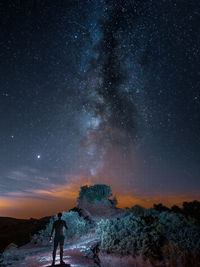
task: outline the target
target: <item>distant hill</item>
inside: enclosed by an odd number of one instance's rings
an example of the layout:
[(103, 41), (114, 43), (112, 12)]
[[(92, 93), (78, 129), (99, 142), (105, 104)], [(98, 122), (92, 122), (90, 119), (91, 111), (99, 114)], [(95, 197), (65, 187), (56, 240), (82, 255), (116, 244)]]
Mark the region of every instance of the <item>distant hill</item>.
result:
[(0, 253), (3, 252), (6, 247), (11, 243), (13, 243), (19, 246), (23, 245), (29, 242), (32, 235), (42, 229), (46, 227), (45, 226), (49, 221), (50, 217), (46, 217), (39, 219), (32, 219), (34, 218), (26, 219), (19, 219), (7, 217), (0, 217)]

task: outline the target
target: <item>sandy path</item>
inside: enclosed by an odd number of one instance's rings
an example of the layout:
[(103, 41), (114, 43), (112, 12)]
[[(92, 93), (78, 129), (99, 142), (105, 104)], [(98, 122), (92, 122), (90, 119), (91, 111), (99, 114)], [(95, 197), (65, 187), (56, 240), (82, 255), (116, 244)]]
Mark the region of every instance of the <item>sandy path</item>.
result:
[[(51, 244), (47, 246), (37, 246), (32, 244), (28, 244), (24, 246), (16, 249), (11, 249), (5, 253), (4, 258), (4, 262), (0, 264), (0, 266), (5, 267), (3, 266), (10, 267), (24, 267), (22, 266), (31, 267), (50, 267), (52, 260), (52, 255), (53, 245)], [(64, 247), (63, 259), (67, 265), (69, 263), (71, 267), (94, 267), (96, 266), (93, 261), (92, 257), (86, 257), (84, 256), (89, 250), (91, 246), (97, 240), (93, 238), (89, 239), (83, 241), (72, 244), (66, 245)], [(60, 266), (59, 255), (59, 248), (57, 251), (56, 264), (55, 266)]]

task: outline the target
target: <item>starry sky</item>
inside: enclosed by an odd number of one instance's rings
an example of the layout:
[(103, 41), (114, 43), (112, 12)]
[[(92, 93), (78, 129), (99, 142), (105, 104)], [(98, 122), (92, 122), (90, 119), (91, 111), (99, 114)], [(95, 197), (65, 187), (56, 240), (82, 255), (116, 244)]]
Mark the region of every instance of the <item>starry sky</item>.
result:
[(200, 2), (196, 0), (125, 0), (60, 0), (56, 1), (44, 0), (1, 0), (0, 5), (0, 138), (0, 216), (8, 216), (21, 218), (46, 216), (61, 210), (73, 207), (80, 187), (85, 184), (104, 183), (109, 184), (122, 207), (140, 204), (147, 207), (158, 202), (170, 205), (200, 198), (200, 61)]

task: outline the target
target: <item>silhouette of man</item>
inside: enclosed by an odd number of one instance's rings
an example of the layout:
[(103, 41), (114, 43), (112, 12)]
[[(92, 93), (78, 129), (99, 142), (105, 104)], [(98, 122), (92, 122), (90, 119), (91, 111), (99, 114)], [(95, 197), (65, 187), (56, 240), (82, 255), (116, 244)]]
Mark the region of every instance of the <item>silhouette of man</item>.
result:
[(64, 239), (65, 237), (63, 231), (64, 226), (67, 231), (68, 228), (65, 221), (63, 220), (61, 220), (62, 215), (61, 211), (57, 216), (58, 216), (58, 220), (56, 220), (53, 224), (52, 230), (51, 233), (50, 240), (52, 240), (52, 236), (55, 229), (54, 245), (53, 254), (53, 258), (52, 265), (53, 267), (55, 265), (56, 251), (59, 243), (60, 245), (60, 264), (65, 264), (65, 262), (63, 260), (63, 251)]

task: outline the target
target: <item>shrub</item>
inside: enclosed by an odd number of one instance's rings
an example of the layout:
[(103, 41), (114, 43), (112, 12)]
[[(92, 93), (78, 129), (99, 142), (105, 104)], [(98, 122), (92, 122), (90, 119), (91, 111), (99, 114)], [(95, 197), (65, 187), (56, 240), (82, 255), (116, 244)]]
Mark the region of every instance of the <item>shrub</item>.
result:
[(142, 255), (145, 257), (149, 257), (151, 256), (159, 258), (161, 253), (160, 249), (164, 241), (164, 237), (157, 227), (156, 229), (157, 219), (150, 216), (143, 218), (134, 216), (133, 214), (130, 214), (121, 219), (117, 218), (112, 219), (102, 220), (98, 223), (98, 227), (97, 232), (99, 235), (101, 240), (100, 247), (101, 250), (110, 253), (115, 253), (119, 254), (126, 255), (130, 254), (134, 256), (137, 255)]
[(146, 215), (147, 214), (147, 210), (143, 207), (139, 205), (135, 205), (135, 206), (129, 209), (127, 209), (128, 213), (132, 213), (133, 215), (137, 217)]
[(181, 214), (176, 214), (169, 211), (163, 211), (160, 213), (154, 209), (146, 210), (141, 207), (137, 206), (129, 210), (130, 211), (124, 217), (102, 220), (98, 224), (97, 232), (101, 240), (100, 245), (101, 251), (109, 253), (115, 253), (123, 255), (131, 254), (132, 256), (141, 255), (145, 258), (155, 258), (160, 260), (163, 256), (163, 246), (170, 243), (176, 245), (181, 249), (188, 252), (195, 253), (200, 250), (200, 229), (192, 218), (188, 218)]
[(184, 202), (183, 205), (182, 212), (187, 216), (189, 216), (195, 218), (199, 224), (200, 218), (200, 202), (196, 200), (195, 200), (191, 202)]
[(166, 212), (168, 211), (164, 212), (161, 212), (158, 216), (159, 220), (162, 225), (162, 231), (166, 238), (171, 242), (178, 245), (181, 248), (186, 249), (193, 252), (200, 250), (200, 228), (195, 224), (195, 220), (192, 218), (188, 217), (188, 218), (182, 214), (176, 214), (172, 212)]

